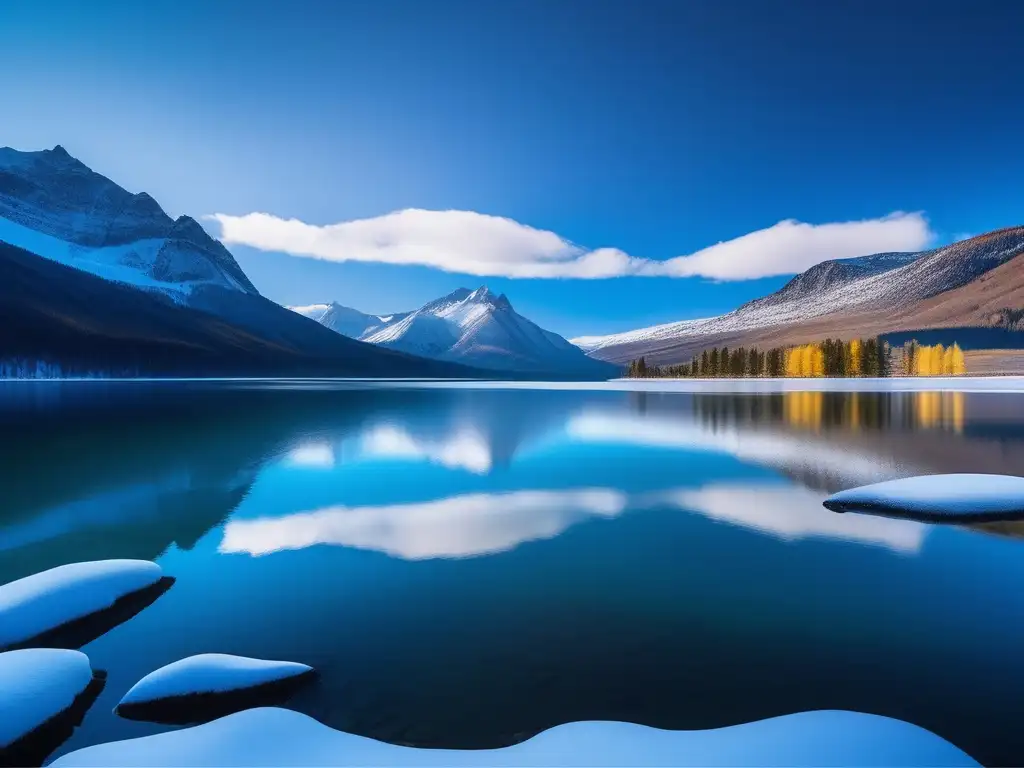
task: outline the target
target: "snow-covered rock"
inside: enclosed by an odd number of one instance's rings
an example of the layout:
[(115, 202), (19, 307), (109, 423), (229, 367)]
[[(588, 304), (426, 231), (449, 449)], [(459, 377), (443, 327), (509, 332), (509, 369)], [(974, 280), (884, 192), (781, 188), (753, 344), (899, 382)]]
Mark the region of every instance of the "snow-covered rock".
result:
[(134, 560), (108, 560), (64, 565), (0, 586), (0, 649), (9, 649), (33, 643), (48, 644), (54, 639), (47, 637), (56, 631), (110, 609), (134, 595), (158, 586), (163, 579), (161, 568), (153, 562)]
[(293, 662), (264, 660), (224, 654), (209, 653), (192, 656), (169, 664), (147, 675), (128, 691), (116, 708), (117, 714), (130, 719), (179, 724), (203, 722), (258, 704), (277, 703), (315, 675), (315, 669), (306, 665)]
[(924, 475), (891, 480), (850, 489), (834, 494), (823, 502), (825, 507), (836, 512), (863, 512), (938, 521), (969, 521), (1010, 519), (1024, 517), (1024, 478), (1014, 476), (982, 474), (945, 474), (941, 475)]
[(493, 294), (486, 286), (474, 291), (459, 289), (414, 311), (385, 316), (368, 315), (337, 304), (291, 308), (346, 336), (412, 354), (498, 370), (580, 374), (596, 376), (614, 375), (615, 369), (587, 358), (582, 351), (557, 334), (544, 330), (515, 311), (506, 296)]
[(258, 293), (227, 249), (187, 215), (172, 220), (147, 193), (132, 194), (92, 170), (58, 146), (51, 150), (24, 152), (0, 147), (0, 240), (41, 256), (113, 281), (164, 294), (180, 303), (189, 303), (190, 294), (198, 287), (212, 287), (252, 294)]
[(806, 712), (720, 729), (700, 731), (668, 731), (619, 722), (579, 722), (556, 727), (514, 746), (490, 751), (422, 749), (397, 746), (333, 730), (302, 714), (284, 709), (267, 708), (249, 710), (197, 727), (135, 739), (93, 746), (63, 756), (52, 764), (56, 768), (96, 766), (174, 767), (203, 766), (742, 766), (978, 766), (977, 762), (949, 742), (922, 728), (895, 719), (847, 711)]
[(103, 687), (103, 678), (94, 674), (87, 655), (71, 650), (33, 648), (0, 653), (0, 765), (18, 765), (37, 764), (65, 740)]

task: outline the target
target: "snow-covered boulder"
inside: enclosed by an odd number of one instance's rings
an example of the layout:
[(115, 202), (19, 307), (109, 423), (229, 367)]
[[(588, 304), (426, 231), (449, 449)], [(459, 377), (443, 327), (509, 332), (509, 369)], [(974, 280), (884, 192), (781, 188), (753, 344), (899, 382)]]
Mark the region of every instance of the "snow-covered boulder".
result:
[(174, 579), (163, 577), (160, 567), (153, 562), (134, 560), (108, 560), (64, 565), (0, 586), (0, 651), (33, 646), (78, 648), (136, 614), (169, 588)]
[(44, 648), (19, 650), (0, 653), (0, 765), (38, 765), (68, 738), (101, 691), (105, 681), (105, 674), (93, 672), (88, 658), (79, 651)]
[(1011, 519), (1024, 517), (1024, 478), (1015, 476), (982, 474), (944, 474), (917, 476), (887, 481), (850, 489), (834, 494), (823, 502), (825, 507), (836, 512), (862, 512), (940, 522), (974, 522)]
[(224, 654), (211, 653), (192, 656), (167, 665), (147, 675), (128, 691), (114, 711), (125, 718), (172, 724), (189, 724), (206, 722), (243, 709), (280, 703), (317, 674), (311, 666), (293, 662), (263, 660)]
[(584, 722), (561, 725), (514, 746), (490, 751), (422, 749), (397, 746), (333, 730), (302, 714), (279, 708), (246, 710), (200, 726), (136, 739), (93, 746), (63, 756), (52, 764), (53, 768), (132, 766), (136, 768), (207, 766), (449, 766), (855, 766), (978, 766), (977, 762), (949, 742), (917, 726), (882, 716), (843, 711), (805, 712), (732, 727), (702, 731), (668, 731), (618, 722)]

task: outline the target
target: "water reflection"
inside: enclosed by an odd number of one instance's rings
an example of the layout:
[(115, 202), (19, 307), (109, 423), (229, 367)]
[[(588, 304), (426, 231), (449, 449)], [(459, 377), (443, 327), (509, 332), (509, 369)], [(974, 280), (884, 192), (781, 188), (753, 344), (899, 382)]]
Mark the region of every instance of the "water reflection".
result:
[(821, 514), (821, 505), (824, 495), (807, 489), (785, 485), (757, 484), (721, 484), (667, 492), (660, 496), (664, 501), (726, 523), (744, 527), (788, 541), (796, 541), (807, 538), (821, 538), (883, 546), (900, 553), (913, 554), (919, 552), (929, 529), (926, 525), (912, 521), (862, 516)]
[(1024, 409), (1015, 395), (949, 393), (760, 395), (378, 389), (324, 384), (315, 387), (201, 384), (94, 390), (98, 398), (26, 397), (7, 410), (0, 391), (0, 430), (17, 437), (0, 446), (0, 582), (73, 560), (110, 557), (156, 558), (179, 581), (162, 599), (86, 648), (112, 680), (68, 747), (150, 733), (155, 727), (110, 716), (119, 695), (148, 671), (192, 653), (221, 652), (305, 662), (323, 671), (320, 683), (297, 695), (290, 705), (344, 730), (396, 742), (441, 747), (499, 747), (570, 719), (630, 720), (667, 728), (715, 727), (806, 709), (850, 708), (907, 719), (941, 734), (988, 764), (1010, 763), (1024, 748), (1014, 717), (1024, 666), (1024, 604), (1012, 586), (1024, 578), (1019, 541), (886, 518), (835, 515), (819, 506), (826, 493), (851, 485), (914, 473), (979, 471), (1024, 474)]
[(368, 549), (411, 560), (444, 557), (465, 557), (506, 551), (524, 542), (555, 537), (575, 523), (588, 518), (614, 517), (626, 510), (626, 495), (611, 489), (590, 488), (552, 491), (528, 490), (499, 494), (466, 494), (420, 503), (349, 508), (338, 506), (276, 517), (231, 521), (225, 526), (220, 552), (257, 555), (324, 544)]
[(919, 551), (929, 527), (916, 522), (867, 516), (822, 514), (823, 493), (776, 483), (736, 483), (671, 489), (632, 496), (611, 488), (568, 489), (555, 491), (536, 490), (456, 496), (421, 503), (358, 507), (337, 506), (280, 516), (231, 520), (225, 525), (219, 551), (223, 553), (244, 553), (255, 556), (322, 545), (340, 546), (371, 550), (408, 560), (473, 557), (507, 551), (527, 542), (552, 538), (585, 520), (617, 517), (626, 512), (673, 508), (790, 541), (813, 537), (884, 546), (910, 555)]

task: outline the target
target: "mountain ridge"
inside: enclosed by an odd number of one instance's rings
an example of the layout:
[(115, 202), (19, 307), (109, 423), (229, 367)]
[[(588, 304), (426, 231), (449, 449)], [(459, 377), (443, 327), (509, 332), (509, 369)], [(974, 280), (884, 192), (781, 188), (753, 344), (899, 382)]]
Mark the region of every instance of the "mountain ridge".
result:
[(43, 256), (101, 276), (147, 289), (182, 293), (178, 299), (187, 304), (187, 293), (195, 285), (213, 285), (257, 295), (258, 291), (224, 245), (210, 236), (194, 218), (184, 215), (173, 220), (147, 192), (131, 193), (70, 155), (60, 144), (49, 150), (24, 152), (7, 147), (0, 148), (0, 239)]
[(128, 375), (165, 376), (275, 375), (452, 377), (478, 378), (485, 372), (469, 366), (421, 358), (348, 339), (261, 296), (229, 251), (188, 215), (171, 219), (149, 193), (130, 193), (57, 147), (32, 153), (0, 147), (0, 322), (0, 376)]
[(582, 351), (560, 336), (537, 325), (516, 312), (506, 294), (496, 294), (484, 285), (474, 290), (459, 288), (412, 311), (383, 316), (371, 315), (334, 303), (292, 308), (343, 334), (380, 346), (428, 357), (478, 366), (483, 368), (547, 373), (568, 372), (613, 375), (614, 367), (588, 358)]
[(621, 364), (642, 355), (657, 364), (678, 363), (710, 346), (775, 345), (802, 343), (832, 336), (914, 330), (922, 312), (926, 313), (931, 327), (963, 325), (964, 316), (970, 313), (966, 304), (943, 315), (936, 305), (937, 297), (965, 288), (1024, 254), (1024, 226), (1004, 228), (915, 254), (873, 254), (869, 256), (821, 262), (793, 278), (778, 291), (745, 304), (728, 313), (716, 317), (682, 321), (607, 336), (579, 337), (572, 341), (596, 358)]

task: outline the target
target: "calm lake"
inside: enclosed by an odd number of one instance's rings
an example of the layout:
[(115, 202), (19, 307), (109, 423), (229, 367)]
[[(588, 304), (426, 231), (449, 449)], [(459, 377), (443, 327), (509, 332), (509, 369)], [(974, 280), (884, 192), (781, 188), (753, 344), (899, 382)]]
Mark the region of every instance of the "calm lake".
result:
[(830, 491), (921, 472), (1024, 473), (1024, 395), (962, 392), (707, 394), (462, 388), (326, 382), (30, 383), (0, 384), (0, 583), (75, 560), (153, 558), (178, 582), (149, 608), (82, 649), (110, 676), (105, 691), (62, 752), (102, 741), (145, 735), (165, 727), (120, 720), (110, 711), (132, 684), (161, 665), (198, 652), (221, 652), (310, 663), (322, 676), (288, 705), (339, 729), (397, 743), (431, 747), (474, 748), (504, 746), (567, 720), (625, 720), (671, 729), (709, 729), (809, 709), (848, 709), (896, 717), (935, 731), (987, 765), (1024, 763), (1024, 528), (1022, 523), (971, 529), (825, 511), (820, 504)]

